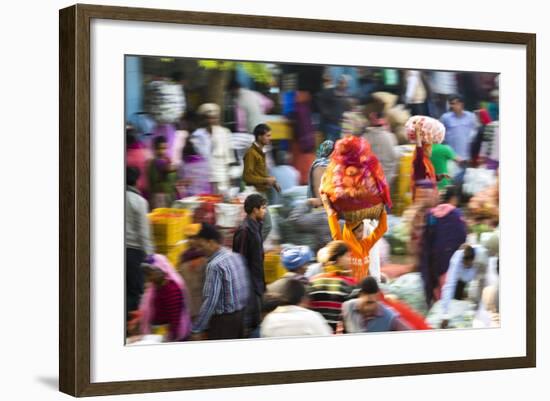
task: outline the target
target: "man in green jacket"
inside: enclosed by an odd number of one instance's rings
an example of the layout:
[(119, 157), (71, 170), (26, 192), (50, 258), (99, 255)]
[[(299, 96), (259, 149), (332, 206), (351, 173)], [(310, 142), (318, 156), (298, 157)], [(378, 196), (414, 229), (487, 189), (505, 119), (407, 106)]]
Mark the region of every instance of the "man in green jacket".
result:
[[(268, 199), (267, 192), (273, 188), (279, 193), (281, 190), (274, 176), (269, 176), (266, 161), (266, 157), (263, 148), (271, 143), (271, 128), (265, 124), (258, 124), (254, 130), (255, 141), (244, 156), (243, 180), (247, 185), (254, 186), (258, 193)], [(268, 211), (264, 219), (264, 224), (262, 228), (262, 238), (266, 239), (272, 227), (271, 217)]]

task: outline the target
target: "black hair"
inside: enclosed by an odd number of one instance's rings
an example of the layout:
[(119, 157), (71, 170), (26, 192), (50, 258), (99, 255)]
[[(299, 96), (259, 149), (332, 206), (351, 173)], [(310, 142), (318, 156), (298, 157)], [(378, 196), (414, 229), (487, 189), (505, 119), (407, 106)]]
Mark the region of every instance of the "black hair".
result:
[(463, 97), (459, 94), (453, 94), (448, 97), (448, 101), (449, 103), (455, 100), (457, 100), (462, 103), (464, 103), (464, 101)]
[(450, 185), (445, 188), (445, 191), (443, 195), (443, 202), (447, 203), (454, 197), (458, 197), (458, 191), (457, 187), (453, 185)]
[(245, 200), (244, 205), (244, 209), (247, 214), (250, 215), (254, 209), (258, 208), (258, 209), (265, 205), (267, 205), (267, 200), (262, 196), (258, 194), (250, 194)]
[(136, 132), (135, 128), (131, 125), (127, 125), (126, 128), (126, 147), (128, 147), (134, 144), (137, 140), (136, 136)]
[(129, 166), (130, 167), (126, 167), (126, 185), (131, 186), (136, 186), (136, 184), (140, 176), (140, 172), (138, 168)]
[(228, 90), (230, 91), (234, 90), (239, 89), (242, 87), (236, 79), (232, 79), (229, 83), (227, 87)]
[(379, 287), (377, 282), (375, 278), (371, 276), (367, 277), (361, 282), (360, 287), (360, 293), (365, 294), (370, 294), (368, 295), (377, 294), (379, 291)]
[(261, 310), (263, 314), (267, 314), (271, 312), (281, 305), (281, 300), (279, 294), (272, 294), (268, 292), (266, 292), (262, 298), (262, 308)]
[(156, 136), (153, 140), (154, 149), (158, 149), (159, 145), (167, 142), (166, 138), (164, 136), (160, 135), (161, 136)]
[(199, 126), (199, 117), (195, 110), (187, 110), (183, 116), (183, 121), (184, 129), (191, 133)]
[(260, 135), (261, 137), (271, 131), (271, 128), (266, 124), (260, 123), (262, 124), (258, 124), (254, 129), (253, 134), (255, 138), (256, 141)]
[(193, 156), (198, 155), (198, 153), (194, 145), (190, 139), (191, 138), (188, 138), (185, 145), (182, 150), (182, 157), (184, 158), (187, 156)]
[(475, 256), (475, 249), (470, 245), (465, 245), (463, 251), (463, 259), (468, 260), (474, 260)]
[(291, 278), (287, 279), (283, 286), (282, 290), (281, 299), (281, 305), (298, 305), (306, 295), (306, 290), (304, 284), (300, 281), (296, 279)]
[(222, 243), (222, 236), (221, 234), (216, 227), (207, 223), (202, 223), (201, 228), (201, 229), (195, 238), (207, 240), (212, 240), (220, 244)]

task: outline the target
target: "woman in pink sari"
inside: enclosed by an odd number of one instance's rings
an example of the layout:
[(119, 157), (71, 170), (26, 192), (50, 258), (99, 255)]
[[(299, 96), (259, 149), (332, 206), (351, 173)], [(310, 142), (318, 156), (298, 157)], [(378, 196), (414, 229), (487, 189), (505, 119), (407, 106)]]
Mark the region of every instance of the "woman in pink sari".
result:
[(191, 322), (188, 305), (189, 301), (187, 289), (184, 281), (171, 265), (164, 255), (155, 254), (145, 267), (146, 283), (147, 281), (145, 292), (142, 298), (139, 310), (141, 321), (141, 325), (140, 330), (142, 334), (148, 334), (152, 332), (153, 326), (167, 326), (168, 328), (164, 341), (168, 342), (183, 341), (188, 338), (191, 330)]

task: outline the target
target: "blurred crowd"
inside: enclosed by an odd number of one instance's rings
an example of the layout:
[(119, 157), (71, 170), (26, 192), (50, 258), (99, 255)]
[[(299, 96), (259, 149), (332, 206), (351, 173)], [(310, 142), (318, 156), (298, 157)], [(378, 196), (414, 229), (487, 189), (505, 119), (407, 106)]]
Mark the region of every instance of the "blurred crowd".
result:
[[(144, 85), (147, 112), (128, 122), (126, 129), (126, 319), (128, 344), (213, 339), (322, 335), (386, 331), (499, 326), (499, 133), (498, 76), (494, 74), (339, 67), (316, 68), (316, 75), (283, 65), (291, 83), (281, 77), (263, 90), (234, 76), (224, 86), (223, 104), (206, 101), (192, 107), (182, 77), (155, 77)], [(321, 181), (339, 140), (354, 136), (365, 139), (381, 164), (394, 207), (384, 207), (377, 219), (347, 221), (320, 191)], [(439, 120), (445, 128), (445, 141), (428, 146), (407, 137), (405, 125), (412, 116), (428, 116)]]

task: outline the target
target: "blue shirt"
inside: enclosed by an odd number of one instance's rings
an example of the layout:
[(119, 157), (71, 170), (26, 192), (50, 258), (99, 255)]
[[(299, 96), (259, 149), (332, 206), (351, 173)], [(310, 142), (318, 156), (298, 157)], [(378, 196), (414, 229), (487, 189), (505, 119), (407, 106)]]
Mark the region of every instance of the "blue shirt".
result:
[(441, 117), (441, 121), (446, 128), (445, 141), (462, 159), (469, 160), (470, 158), (470, 144), (473, 137), (476, 132), (477, 122), (474, 113), (465, 110), (460, 117), (451, 111), (446, 113)]
[(376, 311), (374, 315), (366, 318), (359, 310), (359, 299), (352, 299), (344, 303), (342, 307), (342, 314), (346, 331), (348, 333), (380, 332), (387, 331), (397, 331), (412, 330), (409, 326), (400, 319), (400, 315), (391, 308), (379, 303), (378, 303)]
[(193, 326), (193, 333), (198, 333), (206, 330), (210, 319), (214, 315), (229, 314), (242, 310), (247, 305), (250, 290), (249, 277), (244, 263), (241, 256), (232, 252), (228, 248), (222, 247), (210, 257), (206, 267), (205, 280), (203, 291), (203, 301), (197, 318)]
[(294, 167), (287, 165), (281, 165), (271, 168), (271, 174), (276, 178), (277, 182), (283, 191), (287, 190), (299, 185), (300, 173)]

